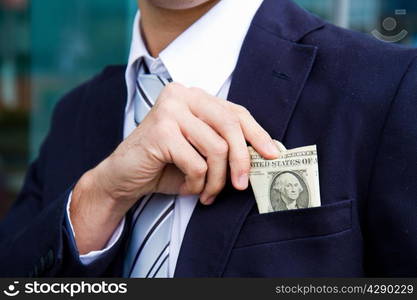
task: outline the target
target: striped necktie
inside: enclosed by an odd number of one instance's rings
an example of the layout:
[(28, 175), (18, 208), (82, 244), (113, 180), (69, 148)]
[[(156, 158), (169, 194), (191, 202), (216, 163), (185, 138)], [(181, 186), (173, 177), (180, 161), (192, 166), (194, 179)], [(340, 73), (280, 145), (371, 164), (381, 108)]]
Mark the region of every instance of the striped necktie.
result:
[(144, 73), (140, 74), (140, 71), (136, 82), (136, 95), (134, 103), (134, 114), (136, 125), (138, 125), (148, 113), (153, 106), (161, 91), (165, 85), (173, 81), (170, 78), (166, 79), (158, 75), (150, 74), (149, 70), (144, 62), (139, 65), (139, 70), (143, 67)]
[[(174, 208), (176, 197), (172, 195), (155, 194), (151, 194), (143, 197), (139, 200), (133, 215), (133, 220), (130, 230), (130, 239), (124, 262), (124, 277), (168, 277), (168, 267), (169, 249)], [(144, 69), (145, 73), (139, 74), (136, 83), (136, 90), (134, 104), (134, 116), (137, 126), (141, 122), (153, 106), (160, 92), (165, 85), (171, 81), (170, 79), (165, 79), (157, 75), (149, 74), (145, 64), (141, 63), (140, 67)]]

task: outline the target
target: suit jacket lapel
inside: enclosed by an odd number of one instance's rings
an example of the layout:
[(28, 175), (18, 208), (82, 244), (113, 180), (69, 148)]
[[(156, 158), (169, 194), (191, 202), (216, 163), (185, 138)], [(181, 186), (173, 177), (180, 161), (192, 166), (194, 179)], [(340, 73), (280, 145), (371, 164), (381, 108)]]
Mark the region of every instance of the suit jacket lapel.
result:
[(262, 127), (269, 132), (272, 137), (282, 141), (287, 126), (315, 59), (317, 49), (315, 47), (297, 44), (281, 39), (261, 29), (255, 29), (249, 33), (247, 41), (251, 41), (252, 49), (243, 48), (240, 64), (237, 65), (229, 94), (229, 100), (246, 107)]
[(113, 152), (123, 138), (124, 118), (124, 112), (127, 98), (126, 93), (126, 87), (124, 77), (125, 66), (111, 67), (106, 69), (100, 78), (104, 78), (94, 85), (94, 91), (89, 90), (84, 98), (88, 101), (87, 112), (88, 125), (86, 127), (85, 149), (86, 153), (86, 161), (85, 165), (87, 169), (93, 168), (100, 162)]
[[(289, 1), (265, 0), (254, 18), (241, 50), (237, 66), (234, 72), (229, 94), (229, 100), (244, 106), (248, 109), (259, 123), (276, 139), (282, 140), (296, 104), (313, 65), (317, 50), (316, 47), (295, 43), (309, 32), (324, 25), (321, 21), (303, 11)], [(255, 203), (252, 190), (238, 192), (228, 183), (213, 205), (207, 207), (198, 203), (189, 222), (182, 245), (175, 272), (175, 277), (217, 277), (222, 276), (234, 244), (245, 219)], [(290, 24), (297, 24), (294, 29)]]

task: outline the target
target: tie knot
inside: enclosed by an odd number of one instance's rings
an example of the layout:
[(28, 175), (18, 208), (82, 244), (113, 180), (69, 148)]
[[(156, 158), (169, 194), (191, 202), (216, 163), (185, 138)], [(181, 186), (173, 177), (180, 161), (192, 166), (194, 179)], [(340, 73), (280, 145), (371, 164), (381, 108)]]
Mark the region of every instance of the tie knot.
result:
[[(168, 80), (165, 79), (158, 75), (150, 74), (140, 74), (138, 77), (137, 83), (140, 94), (144, 94), (145, 95), (140, 95), (141, 97), (145, 97), (153, 104), (154, 104), (164, 86), (168, 84)], [(146, 102), (146, 99), (142, 99), (140, 100), (145, 100)]]
[(136, 84), (136, 88), (135, 111), (135, 120), (136, 124), (140, 123), (155, 103), (163, 87), (169, 83), (172, 79), (167, 79), (158, 75), (152, 74), (139, 74), (137, 80)]
[(137, 72), (138, 74), (136, 82), (136, 92), (134, 109), (135, 123), (138, 125), (152, 108), (160, 94), (163, 87), (173, 80), (160, 75), (150, 73), (149, 69), (143, 59), (137, 62)]

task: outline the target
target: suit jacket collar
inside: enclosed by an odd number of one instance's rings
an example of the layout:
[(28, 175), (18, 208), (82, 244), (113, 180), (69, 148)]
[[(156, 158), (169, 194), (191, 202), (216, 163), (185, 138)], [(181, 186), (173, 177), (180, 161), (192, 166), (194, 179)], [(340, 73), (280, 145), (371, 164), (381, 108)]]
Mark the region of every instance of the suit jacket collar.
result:
[[(323, 26), (323, 22), (300, 8), (288, 0), (265, 0), (253, 20), (242, 47), (237, 66), (234, 71), (228, 99), (244, 106), (249, 110), (257, 121), (276, 139), (283, 140), (286, 129), (314, 62), (318, 47), (298, 43), (305, 35)], [(213, 205), (207, 207), (198, 203), (188, 225), (181, 248), (175, 272), (175, 277), (219, 277), (224, 274), (227, 262), (244, 221), (255, 204), (253, 193), (250, 188), (243, 192), (238, 192), (228, 183)]]
[(297, 42), (301, 40), (307, 34), (324, 26), (325, 22), (321, 19), (308, 12), (299, 6), (294, 4), (292, 0), (265, 0), (252, 21), (252, 27), (256, 26), (260, 27), (274, 35), (280, 38), (288, 41)]

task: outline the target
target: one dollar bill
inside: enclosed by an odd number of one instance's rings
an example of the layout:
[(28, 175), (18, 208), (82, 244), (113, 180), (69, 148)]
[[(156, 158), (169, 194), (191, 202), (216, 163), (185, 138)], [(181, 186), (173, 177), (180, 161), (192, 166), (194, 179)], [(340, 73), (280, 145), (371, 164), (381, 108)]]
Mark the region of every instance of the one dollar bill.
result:
[(248, 147), (251, 159), (250, 182), (258, 205), (259, 213), (265, 213), (284, 210), (297, 209), (320, 206), (321, 205), (320, 194), (318, 166), (318, 161), (316, 145), (302, 147), (288, 150), (279, 142), (275, 141), (280, 152), (279, 158), (274, 160), (267, 160), (261, 157), (252, 147)]

